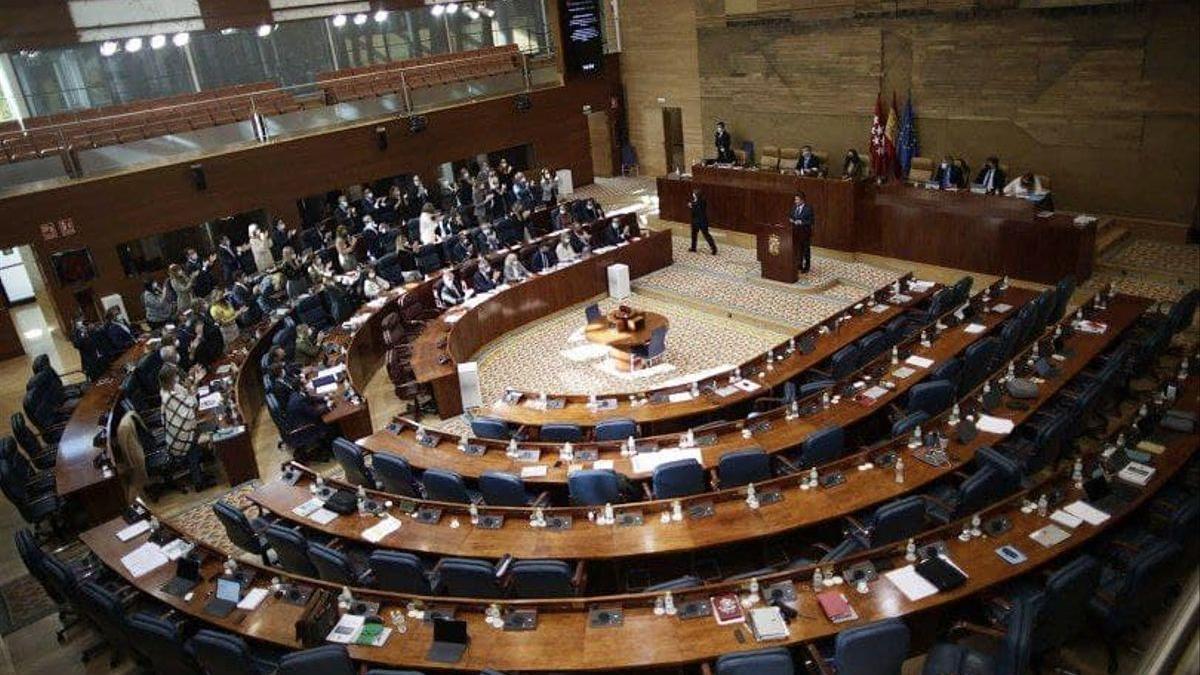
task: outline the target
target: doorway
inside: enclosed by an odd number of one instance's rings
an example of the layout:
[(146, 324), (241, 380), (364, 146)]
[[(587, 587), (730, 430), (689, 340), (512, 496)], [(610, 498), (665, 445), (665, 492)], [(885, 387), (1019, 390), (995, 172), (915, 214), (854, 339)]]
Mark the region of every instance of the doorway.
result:
[(668, 173), (685, 170), (685, 162), (682, 117), (681, 107), (664, 107), (662, 111), (665, 160)]
[(587, 119), (594, 176), (605, 177), (610, 177), (614, 175), (614, 170), (612, 157), (613, 151), (612, 137), (608, 111), (587, 113)]

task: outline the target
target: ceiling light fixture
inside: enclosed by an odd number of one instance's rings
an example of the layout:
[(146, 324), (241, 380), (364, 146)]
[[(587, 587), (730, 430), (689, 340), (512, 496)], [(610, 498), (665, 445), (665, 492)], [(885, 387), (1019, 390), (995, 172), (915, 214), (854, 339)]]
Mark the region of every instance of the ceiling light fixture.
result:
[(365, 24), (368, 20), (368, 16), (363, 13), (358, 13), (353, 18), (353, 23), (357, 26), (361, 26)]
[(431, 12), (434, 17), (438, 17), (442, 16), (445, 11), (445, 6), (441, 4), (436, 4), (431, 7)]
[(459, 4), (452, 2), (447, 4), (445, 9), (448, 14), (453, 14), (457, 12), (459, 8)]
[(118, 42), (112, 40), (103, 42), (100, 46), (99, 51), (101, 55), (107, 57), (116, 54), (120, 47)]
[(177, 47), (183, 47), (190, 43), (190, 34), (187, 32), (181, 32), (174, 35), (171, 42)]
[(374, 17), (375, 22), (382, 23), (386, 21), (388, 16), (388, 11), (384, 10), (379, 10), (375, 12)]
[(161, 49), (166, 45), (167, 39), (165, 35), (160, 34), (150, 37), (150, 47), (155, 50)]
[(273, 30), (273, 26), (267, 24), (263, 24), (258, 27), (256, 32), (258, 36), (263, 38), (267, 37), (271, 34)]
[(134, 53), (139, 52), (143, 45), (143, 40), (139, 37), (135, 37), (127, 40), (124, 46), (127, 53)]
[(332, 22), (333, 25), (338, 28), (344, 27), (347, 21), (347, 17), (343, 14), (338, 14), (333, 17)]

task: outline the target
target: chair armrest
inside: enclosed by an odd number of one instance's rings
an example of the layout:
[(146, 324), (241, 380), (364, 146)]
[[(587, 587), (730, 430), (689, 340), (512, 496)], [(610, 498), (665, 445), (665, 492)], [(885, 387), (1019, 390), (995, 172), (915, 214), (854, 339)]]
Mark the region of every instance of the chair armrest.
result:
[(700, 669), (701, 675), (714, 675), (714, 671), (708, 662), (704, 662), (700, 664)]
[(809, 670), (820, 675), (833, 675), (833, 671), (829, 667), (824, 658), (815, 644), (810, 642), (804, 646), (808, 657), (804, 664), (811, 666)]
[(572, 585), (581, 592), (586, 583), (586, 566), (584, 561), (581, 560), (577, 562), (575, 571), (572, 580)]
[(719, 478), (716, 469), (709, 469), (709, 479), (710, 485), (713, 490), (719, 490)]
[(645, 482), (639, 482), (641, 487), (644, 495), (647, 501), (651, 501), (655, 499), (654, 495), (651, 488), (649, 484)]
[(924, 500), (943, 509), (948, 513), (952, 513), (953, 509), (944, 501), (932, 495), (923, 495)]
[(531, 502), (531, 506), (536, 507), (544, 507), (550, 504), (549, 491), (543, 491), (536, 496)]
[(1004, 630), (983, 626), (969, 622), (961, 621), (955, 623), (948, 632), (952, 640), (957, 638), (954, 636), (970, 633), (982, 636), (989, 637), (999, 640), (1004, 638), (1006, 634)]
[(775, 454), (771, 456), (781, 465), (784, 474), (791, 475), (799, 473), (800, 469), (796, 464), (781, 454)]
[(862, 523), (853, 516), (846, 516), (845, 519), (849, 526), (846, 531), (847, 535), (857, 532), (865, 536), (869, 535), (869, 529), (865, 527)]

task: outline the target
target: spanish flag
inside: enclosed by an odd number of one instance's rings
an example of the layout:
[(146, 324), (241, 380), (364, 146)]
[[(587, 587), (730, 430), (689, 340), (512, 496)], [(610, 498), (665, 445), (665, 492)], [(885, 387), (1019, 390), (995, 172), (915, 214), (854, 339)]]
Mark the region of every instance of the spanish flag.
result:
[(897, 160), (896, 141), (898, 133), (899, 119), (896, 106), (895, 93), (893, 93), (893, 99), (884, 129), (882, 170), (879, 176), (901, 176), (899, 165)]

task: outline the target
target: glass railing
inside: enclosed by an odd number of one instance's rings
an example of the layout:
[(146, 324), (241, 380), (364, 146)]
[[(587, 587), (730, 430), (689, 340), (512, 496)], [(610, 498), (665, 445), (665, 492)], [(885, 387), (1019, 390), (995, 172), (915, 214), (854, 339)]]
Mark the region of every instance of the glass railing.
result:
[(104, 109), (40, 118), (40, 126), (0, 131), (0, 195), (46, 188), (81, 178), (99, 177), (133, 169), (181, 161), (277, 140), (381, 120), (420, 115), (455, 106), (562, 85), (562, 79), (552, 56), (530, 56), (517, 51), (497, 49), (468, 54), (449, 54), (407, 63), (396, 63), (337, 71), (336, 77), (298, 86), (244, 85), (163, 100), (141, 102), (137, 110), (104, 116)]

